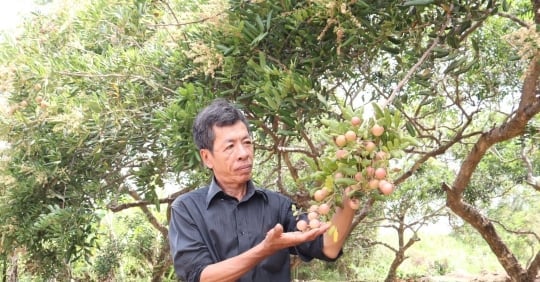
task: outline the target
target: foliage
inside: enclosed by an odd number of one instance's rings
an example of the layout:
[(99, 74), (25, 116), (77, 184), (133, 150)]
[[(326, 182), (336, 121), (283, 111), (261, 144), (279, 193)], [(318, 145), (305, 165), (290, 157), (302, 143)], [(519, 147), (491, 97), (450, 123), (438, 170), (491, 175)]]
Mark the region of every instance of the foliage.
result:
[(115, 271), (120, 265), (120, 260), (122, 256), (122, 243), (116, 240), (117, 239), (113, 239), (102, 247), (100, 252), (96, 256), (93, 267), (97, 275), (97, 279), (101, 281), (114, 279), (114, 275)]
[[(308, 161), (318, 162), (325, 149), (318, 130), (323, 119), (342, 121), (346, 118), (340, 108), (356, 109), (375, 101), (388, 106), (405, 120), (405, 128), (399, 128), (419, 140), (398, 163), (403, 166), (395, 178), (396, 198), (370, 206), (358, 213), (357, 224), (366, 218), (371, 206), (385, 211), (386, 216), (406, 207), (415, 217), (429, 211), (431, 199), (442, 197), (455, 213), (484, 235), (491, 225), (480, 225), (478, 222), (508, 221), (499, 215), (512, 215), (513, 223), (505, 227), (518, 230), (537, 219), (505, 191), (511, 189), (538, 189), (538, 125), (539, 123), (537, 94), (533, 93), (539, 77), (534, 73), (538, 35), (531, 20), (538, 18), (538, 7), (528, 1), (183, 1), (117, 0), (82, 1), (62, 8), (50, 15), (34, 15), (17, 38), (0, 43), (1, 91), (9, 99), (9, 105), (0, 118), (0, 139), (10, 144), (1, 152), (0, 183), (0, 256), (9, 257), (23, 249), (26, 259), (25, 270), (47, 278), (70, 279), (69, 267), (93, 255), (100, 218), (99, 210), (107, 209), (117, 212), (136, 206), (165, 240), (166, 230), (160, 207), (208, 179), (191, 140), (191, 124), (195, 113), (216, 96), (238, 102), (252, 123), (260, 165), (276, 166), (254, 177), (289, 195), (303, 207), (309, 200)], [(497, 232), (483, 237), (498, 257), (513, 257)], [(157, 261), (166, 249), (153, 250), (146, 228), (130, 238), (143, 239), (147, 244), (142, 251)], [(507, 263), (504, 268), (515, 277), (524, 272), (519, 263)], [(168, 182), (179, 188), (172, 195), (160, 195), (160, 190)], [(516, 253), (523, 247), (518, 239), (503, 237)], [(532, 237), (525, 242), (538, 252), (538, 240)], [(155, 264), (155, 275), (162, 278), (165, 272)], [(103, 253), (101, 258), (113, 257), (116, 253)], [(497, 199), (497, 206), (488, 205), (491, 199)], [(382, 211), (372, 211), (375, 220)]]
[(110, 6), (107, 1), (97, 1), (58, 12), (53, 16), (38, 15), (26, 24), (26, 36), (15, 42), (6, 43), (1, 55), (10, 79), (4, 84), (17, 108), (11, 117), (2, 119), (2, 137), (12, 146), (4, 153), (3, 176), (8, 180), (3, 182), (2, 229), (3, 253), (24, 246), (31, 257), (33, 271), (54, 277), (53, 272), (84, 256), (88, 257), (88, 251), (94, 244), (95, 225), (99, 220), (95, 210), (118, 200), (129, 184), (134, 184), (142, 198), (151, 202), (157, 202), (156, 187), (161, 187), (168, 171), (161, 151), (163, 146), (155, 141), (159, 132), (152, 128), (152, 109), (163, 100), (166, 93), (159, 93), (153, 80), (161, 74), (154, 72), (155, 66), (148, 64), (163, 56), (165, 50), (155, 48), (155, 42), (149, 40), (154, 32), (148, 24), (153, 21), (152, 4), (139, 1), (134, 6), (122, 1)]

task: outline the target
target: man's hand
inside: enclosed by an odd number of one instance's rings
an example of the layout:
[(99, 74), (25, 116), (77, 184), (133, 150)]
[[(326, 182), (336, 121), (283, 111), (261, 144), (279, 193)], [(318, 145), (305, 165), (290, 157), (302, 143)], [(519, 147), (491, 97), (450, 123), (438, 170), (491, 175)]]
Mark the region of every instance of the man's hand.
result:
[(277, 224), (272, 229), (267, 232), (265, 239), (254, 247), (243, 253), (234, 257), (206, 266), (201, 273), (200, 281), (235, 281), (254, 267), (263, 260), (281, 249), (288, 248), (306, 242), (314, 240), (320, 235), (327, 231), (330, 226), (329, 224), (325, 224), (320, 227), (304, 232), (283, 232), (283, 225)]
[(312, 229), (308, 231), (302, 232), (298, 231), (292, 232), (283, 232), (283, 226), (279, 223), (274, 227), (268, 231), (265, 238), (262, 243), (265, 250), (266, 250), (271, 254), (275, 253), (276, 251), (298, 245), (305, 242), (313, 241), (319, 236), (327, 231), (331, 224), (326, 223), (317, 228)]

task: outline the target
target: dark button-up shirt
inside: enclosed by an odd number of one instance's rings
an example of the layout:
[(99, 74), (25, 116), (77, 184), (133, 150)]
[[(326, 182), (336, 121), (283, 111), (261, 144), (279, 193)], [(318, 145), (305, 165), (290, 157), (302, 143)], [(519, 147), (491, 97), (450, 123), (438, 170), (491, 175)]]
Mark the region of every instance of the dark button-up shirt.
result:
[[(290, 199), (280, 194), (269, 190), (256, 188), (252, 182), (248, 182), (246, 194), (241, 201), (225, 194), (214, 180), (210, 185), (180, 196), (173, 202), (169, 230), (169, 239), (174, 266), (177, 276), (181, 279), (187, 281), (199, 281), (202, 270), (208, 265), (239, 255), (261, 242), (265, 237), (267, 232), (278, 223), (282, 225), (285, 231), (296, 231), (296, 219), (291, 209), (292, 205)], [(323, 241), (320, 235), (316, 240), (287, 249), (282, 250), (265, 259), (254, 268), (243, 276), (239, 281), (275, 282), (290, 281), (290, 267), (289, 254), (295, 254), (300, 256), (302, 260), (308, 261), (314, 258), (331, 261), (322, 252)]]

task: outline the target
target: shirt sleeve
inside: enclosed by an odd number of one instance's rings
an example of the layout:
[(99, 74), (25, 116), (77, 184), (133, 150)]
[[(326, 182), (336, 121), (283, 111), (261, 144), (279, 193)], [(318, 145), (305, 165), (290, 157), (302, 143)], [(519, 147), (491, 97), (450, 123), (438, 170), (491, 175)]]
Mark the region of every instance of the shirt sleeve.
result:
[(199, 281), (201, 273), (206, 266), (212, 263), (211, 255), (201, 236), (197, 226), (192, 216), (184, 202), (180, 201), (172, 205), (169, 227), (169, 241), (174, 268), (178, 278), (188, 282)]
[[(319, 235), (315, 240), (298, 245), (294, 247), (289, 250), (291, 254), (295, 254), (299, 256), (302, 260), (306, 262), (310, 261), (314, 258), (329, 262), (336, 261), (343, 253), (341, 249), (336, 258), (328, 258), (323, 252), (324, 243), (324, 239), (323, 235)], [(287, 219), (286, 224), (288, 232), (297, 231), (299, 230), (296, 227), (296, 222), (301, 219), (308, 221), (307, 216), (305, 213), (298, 216), (294, 216), (292, 209), (292, 203), (289, 203), (287, 210)]]

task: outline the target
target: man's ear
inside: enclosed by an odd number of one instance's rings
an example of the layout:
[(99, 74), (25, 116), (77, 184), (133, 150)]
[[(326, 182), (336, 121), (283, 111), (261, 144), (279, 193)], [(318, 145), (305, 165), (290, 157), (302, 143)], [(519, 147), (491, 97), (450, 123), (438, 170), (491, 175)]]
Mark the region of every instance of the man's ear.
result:
[(202, 160), (206, 167), (210, 168), (208, 169), (213, 169), (213, 160), (211, 152), (207, 149), (201, 149), (200, 151), (200, 155)]

